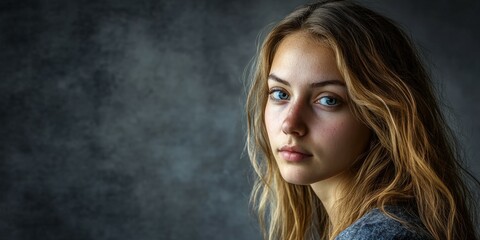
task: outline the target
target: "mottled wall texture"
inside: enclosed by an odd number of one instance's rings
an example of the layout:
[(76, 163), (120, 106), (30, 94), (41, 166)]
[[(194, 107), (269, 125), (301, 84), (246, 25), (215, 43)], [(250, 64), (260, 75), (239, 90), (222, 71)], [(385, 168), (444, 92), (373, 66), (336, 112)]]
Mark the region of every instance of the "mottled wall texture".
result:
[[(204, 0), (178, 1), (169, 0), (30, 1), (1, 0), (0, 8), (0, 239), (26, 239), (121, 240), (194, 239), (260, 239), (258, 228), (249, 211), (248, 200), (252, 182), (248, 159), (244, 153), (245, 123), (242, 107), (244, 100), (244, 71), (255, 53), (258, 35), (271, 23), (278, 20), (303, 1)], [(479, 157), (480, 153), (480, 57), (480, 26), (480, 1), (421, 1), (369, 0), (364, 3), (400, 22), (412, 35), (426, 56), (452, 120), (466, 151), (468, 168), (478, 177), (480, 173)]]

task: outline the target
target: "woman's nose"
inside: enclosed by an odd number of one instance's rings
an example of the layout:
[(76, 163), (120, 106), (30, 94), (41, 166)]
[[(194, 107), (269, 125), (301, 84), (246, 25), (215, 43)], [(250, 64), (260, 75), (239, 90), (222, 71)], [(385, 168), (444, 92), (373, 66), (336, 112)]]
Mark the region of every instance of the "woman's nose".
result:
[(301, 102), (291, 102), (291, 106), (289, 106), (288, 112), (282, 124), (282, 130), (285, 134), (289, 135), (293, 135), (297, 137), (299, 137), (304, 136), (307, 132), (308, 129), (305, 121), (306, 109), (302, 104)]

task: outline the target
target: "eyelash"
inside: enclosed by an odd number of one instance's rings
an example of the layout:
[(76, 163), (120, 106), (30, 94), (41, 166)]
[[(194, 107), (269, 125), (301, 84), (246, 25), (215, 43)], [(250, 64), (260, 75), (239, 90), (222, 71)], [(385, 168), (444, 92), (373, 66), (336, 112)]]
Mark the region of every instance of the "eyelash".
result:
[[(340, 98), (339, 100), (338, 98), (331, 96), (322, 96), (319, 100), (315, 101), (318, 102), (322, 105), (328, 107), (335, 107), (341, 104)], [(326, 105), (321, 103), (322, 98), (323, 99), (326, 99), (327, 98), (331, 100), (333, 99), (336, 102), (332, 105)], [(329, 101), (328, 99), (327, 101)]]
[[(320, 97), (317, 101), (316, 99), (315, 103), (319, 103), (319, 104), (325, 107), (333, 108), (334, 107), (338, 107), (342, 102), (340, 99), (340, 98), (333, 96), (328, 95)], [(289, 100), (290, 97), (287, 92), (282, 89), (273, 89), (269, 91), (269, 98), (272, 100), (277, 102)], [(324, 99), (329, 99), (328, 101), (334, 100), (335, 102), (334, 104), (330, 105), (326, 104), (322, 104), (322, 100)], [(280, 99), (280, 97), (275, 97), (276, 92), (277, 93), (288, 95), (286, 99)]]
[[(270, 89), (269, 95), (270, 99), (274, 100), (275, 101), (279, 101), (288, 100), (289, 98), (288, 92), (287, 94), (286, 91), (285, 91), (281, 89), (272, 89), (271, 91)], [(275, 92), (276, 93), (280, 93), (285, 94), (288, 96), (288, 99), (278, 99), (274, 97)]]

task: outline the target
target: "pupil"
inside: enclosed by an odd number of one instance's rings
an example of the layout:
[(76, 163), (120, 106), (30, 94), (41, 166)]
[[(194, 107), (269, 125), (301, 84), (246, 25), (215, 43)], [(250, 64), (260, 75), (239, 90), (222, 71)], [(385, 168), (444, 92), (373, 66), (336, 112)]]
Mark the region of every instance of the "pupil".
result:
[(328, 105), (332, 105), (336, 104), (336, 99), (330, 98), (326, 98), (325, 104), (326, 103)]

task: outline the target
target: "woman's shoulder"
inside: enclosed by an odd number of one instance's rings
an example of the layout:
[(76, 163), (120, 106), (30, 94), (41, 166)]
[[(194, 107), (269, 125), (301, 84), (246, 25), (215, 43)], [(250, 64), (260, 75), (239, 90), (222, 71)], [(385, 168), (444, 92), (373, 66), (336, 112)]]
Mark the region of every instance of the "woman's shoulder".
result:
[(378, 209), (374, 209), (370, 211), (343, 231), (334, 239), (339, 240), (371, 240), (369, 239), (382, 240), (392, 239), (399, 240), (407, 239), (418, 240), (426, 240), (431, 238), (423, 226), (419, 217), (415, 214), (408, 211), (404, 208), (395, 206), (386, 206), (385, 210), (403, 221), (403, 223), (386, 215), (385, 213)]

